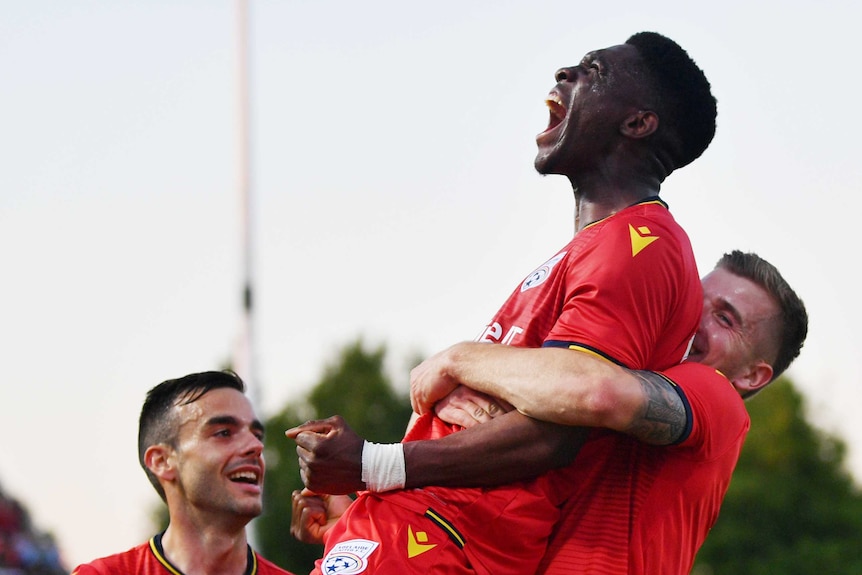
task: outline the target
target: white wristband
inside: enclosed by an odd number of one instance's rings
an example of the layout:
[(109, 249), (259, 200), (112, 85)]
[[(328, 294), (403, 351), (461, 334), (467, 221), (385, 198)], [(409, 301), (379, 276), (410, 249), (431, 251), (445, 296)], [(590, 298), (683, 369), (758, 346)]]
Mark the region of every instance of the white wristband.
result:
[(362, 456), (361, 478), (369, 491), (379, 492), (403, 488), (406, 481), (406, 467), (402, 443), (388, 444), (380, 444), (364, 441)]

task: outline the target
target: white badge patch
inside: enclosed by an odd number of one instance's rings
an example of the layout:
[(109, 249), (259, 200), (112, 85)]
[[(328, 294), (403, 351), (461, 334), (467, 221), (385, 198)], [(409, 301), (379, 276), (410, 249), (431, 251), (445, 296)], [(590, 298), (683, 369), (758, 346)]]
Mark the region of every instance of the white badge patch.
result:
[(337, 543), (329, 553), (325, 556), (322, 567), (322, 573), (329, 575), (354, 575), (364, 572), (368, 566), (367, 559), (375, 550), (379, 546), (378, 542), (361, 539), (355, 539)]
[(541, 284), (549, 277), (554, 266), (562, 260), (565, 256), (567, 252), (562, 252), (549, 260), (530, 274), (527, 277), (522, 284), (520, 291), (523, 292)]

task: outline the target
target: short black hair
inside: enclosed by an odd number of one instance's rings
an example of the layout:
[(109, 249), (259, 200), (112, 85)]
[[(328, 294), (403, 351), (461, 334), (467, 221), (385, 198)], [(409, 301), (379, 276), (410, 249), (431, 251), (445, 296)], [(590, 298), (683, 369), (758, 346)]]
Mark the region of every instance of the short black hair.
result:
[(685, 50), (672, 40), (656, 32), (638, 32), (625, 41), (637, 49), (648, 72), (657, 98), (660, 122), (657, 136), (672, 164), (667, 167), (669, 173), (690, 163), (699, 157), (711, 143), (716, 131), (717, 102), (711, 91), (711, 86), (703, 72)]
[(715, 267), (727, 270), (735, 275), (748, 279), (763, 288), (773, 299), (778, 306), (780, 313), (780, 329), (776, 358), (773, 364), (773, 380), (782, 374), (799, 354), (802, 348), (808, 332), (808, 316), (804, 303), (779, 272), (772, 264), (755, 254), (735, 250), (723, 255)]
[(138, 446), (139, 463), (146, 473), (149, 480), (164, 501), (166, 497), (165, 493), (156, 476), (147, 468), (144, 458), (146, 450), (152, 445), (165, 444), (175, 447), (178, 433), (178, 426), (172, 411), (173, 406), (191, 404), (210, 391), (221, 388), (230, 388), (245, 393), (245, 384), (237, 374), (231, 371), (209, 371), (186, 375), (181, 378), (166, 380), (152, 388), (147, 394), (139, 419)]

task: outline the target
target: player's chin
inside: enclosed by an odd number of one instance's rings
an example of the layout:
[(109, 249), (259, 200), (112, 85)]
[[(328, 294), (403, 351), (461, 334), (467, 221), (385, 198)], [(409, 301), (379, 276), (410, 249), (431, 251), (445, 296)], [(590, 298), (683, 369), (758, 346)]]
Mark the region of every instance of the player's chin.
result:
[(239, 506), (238, 515), (246, 517), (250, 520), (255, 518), (261, 515), (262, 511), (262, 502), (259, 501), (255, 503), (247, 503)]
[(534, 161), (534, 167), (536, 171), (540, 174), (544, 175), (548, 175), (554, 173), (554, 172), (551, 166), (552, 162), (550, 154), (544, 153), (540, 150), (536, 157)]
[(534, 169), (540, 174), (544, 175), (559, 174), (558, 166), (559, 162), (559, 152), (557, 146), (546, 146), (540, 145), (536, 156), (534, 160)]

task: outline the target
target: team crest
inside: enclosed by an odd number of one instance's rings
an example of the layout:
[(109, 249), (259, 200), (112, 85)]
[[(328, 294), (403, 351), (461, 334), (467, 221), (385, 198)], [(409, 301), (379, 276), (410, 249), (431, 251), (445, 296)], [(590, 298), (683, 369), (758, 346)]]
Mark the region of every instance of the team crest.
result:
[(536, 287), (544, 282), (550, 275), (553, 269), (565, 256), (567, 252), (562, 252), (549, 260), (530, 274), (527, 277), (522, 284), (520, 291), (523, 292), (529, 289)]
[(368, 566), (368, 558), (375, 550), (379, 546), (378, 542), (361, 539), (355, 539), (338, 543), (325, 556), (322, 567), (322, 573), (329, 575), (354, 575), (364, 572)]

